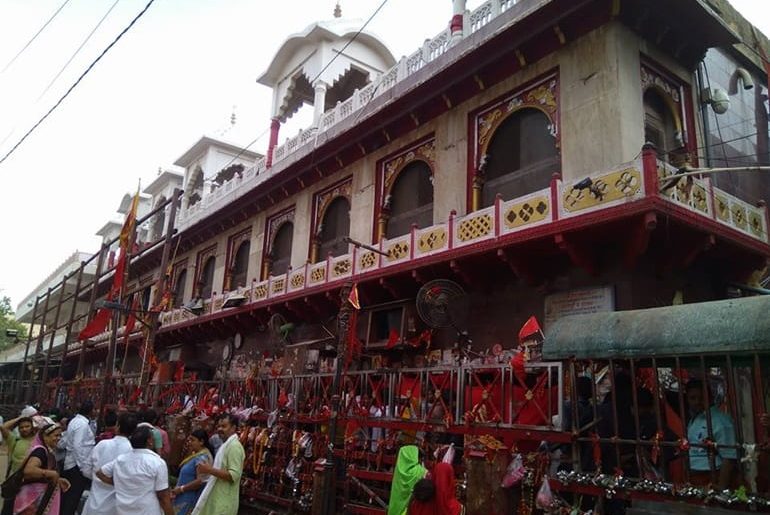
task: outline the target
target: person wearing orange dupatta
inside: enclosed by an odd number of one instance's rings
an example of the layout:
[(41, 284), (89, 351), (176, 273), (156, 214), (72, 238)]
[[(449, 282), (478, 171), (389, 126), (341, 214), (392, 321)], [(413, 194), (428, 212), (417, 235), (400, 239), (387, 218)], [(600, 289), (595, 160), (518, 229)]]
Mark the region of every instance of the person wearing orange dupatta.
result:
[[(430, 495), (431, 487), (424, 488), (420, 481), (415, 487), (408, 511), (408, 515), (465, 515), (465, 507), (456, 499), (456, 484), (453, 467), (447, 463), (440, 462), (434, 466), (430, 478), (422, 481), (429, 481), (433, 483), (432, 496)], [(419, 491), (423, 491), (427, 495), (422, 495)]]

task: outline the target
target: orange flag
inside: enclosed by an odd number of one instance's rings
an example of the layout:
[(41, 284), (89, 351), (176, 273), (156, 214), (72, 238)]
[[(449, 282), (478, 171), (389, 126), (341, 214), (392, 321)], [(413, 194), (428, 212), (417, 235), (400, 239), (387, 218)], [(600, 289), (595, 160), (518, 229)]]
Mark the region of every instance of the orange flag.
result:
[[(137, 190), (132, 202), (121, 231), (119, 239), (120, 243), (120, 256), (114, 270), (113, 283), (106, 299), (112, 301), (119, 297), (123, 284), (125, 273), (125, 269), (128, 264), (128, 254), (135, 238), (136, 219), (139, 197), (139, 190)], [(93, 337), (105, 331), (111, 318), (111, 311), (107, 309), (102, 308), (78, 335), (78, 340), (85, 340)]]

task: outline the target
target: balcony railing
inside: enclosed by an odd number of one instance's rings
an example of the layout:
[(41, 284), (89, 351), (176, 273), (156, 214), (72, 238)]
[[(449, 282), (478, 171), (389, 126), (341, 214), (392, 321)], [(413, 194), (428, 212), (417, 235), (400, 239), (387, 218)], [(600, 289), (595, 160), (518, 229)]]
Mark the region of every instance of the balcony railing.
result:
[[(677, 186), (665, 192), (659, 192), (659, 185), (676, 170), (656, 159), (653, 152), (642, 159), (622, 164), (609, 170), (568, 181), (553, 179), (550, 187), (509, 201), (498, 197), (492, 206), (461, 216), (452, 213), (448, 219), (426, 228), (414, 228), (407, 234), (380, 242), (377, 246), (387, 257), (368, 250), (354, 248), (350, 253), (293, 269), (286, 273), (239, 289), (247, 298), (247, 304), (269, 303), (273, 299), (348, 280), (356, 280), (380, 270), (406, 263), (418, 267), (421, 261), (437, 257), (462, 247), (468, 248), (494, 240), (508, 240), (511, 235), (568, 219), (575, 220), (624, 205), (630, 206), (646, 199), (657, 198), (690, 212), (694, 217), (715, 222), (734, 231), (736, 235), (768, 244), (768, 219), (766, 206), (754, 206), (713, 186), (708, 179), (681, 180)], [(165, 328), (196, 317), (182, 308), (162, 314), (161, 321)], [(219, 294), (205, 301), (205, 314), (220, 312), (225, 295)]]
[[(301, 131), (296, 135), (274, 149), (273, 158), (274, 165), (288, 158), (315, 138), (321, 132), (327, 131), (368, 105), (372, 99), (383, 94), (399, 83), (418, 72), (426, 65), (441, 57), (451, 47), (451, 31), (446, 29), (433, 38), (426, 40), (422, 47), (408, 56), (404, 57), (390, 69), (360, 90), (355, 90), (352, 96), (324, 113), (321, 118), (318, 128), (312, 127)], [(236, 176), (209, 192), (204, 192), (203, 199), (194, 205), (180, 211), (176, 225), (180, 229), (186, 228), (245, 194), (272, 176), (267, 166), (266, 157), (262, 157), (240, 176)], [(521, 0), (488, 0), (475, 10), (465, 15), (464, 36), (475, 33)]]

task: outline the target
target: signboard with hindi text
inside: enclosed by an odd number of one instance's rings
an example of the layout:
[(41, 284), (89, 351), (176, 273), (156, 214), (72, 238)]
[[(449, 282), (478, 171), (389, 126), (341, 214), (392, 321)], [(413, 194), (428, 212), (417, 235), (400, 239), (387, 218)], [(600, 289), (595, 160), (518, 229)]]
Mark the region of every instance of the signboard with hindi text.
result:
[(565, 316), (615, 311), (614, 287), (609, 286), (600, 287), (584, 288), (557, 293), (546, 296), (544, 309), (545, 317), (545, 328), (558, 319)]

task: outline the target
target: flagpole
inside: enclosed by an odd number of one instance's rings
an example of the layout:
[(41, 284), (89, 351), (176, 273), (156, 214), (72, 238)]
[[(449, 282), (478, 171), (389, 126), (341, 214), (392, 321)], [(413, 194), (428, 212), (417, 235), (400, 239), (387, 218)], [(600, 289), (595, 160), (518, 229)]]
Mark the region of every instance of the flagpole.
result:
[[(113, 277), (113, 289), (115, 280), (120, 280), (117, 296), (117, 302), (123, 305), (127, 280), (128, 280), (132, 246), (134, 245), (136, 233), (136, 224), (139, 196), (139, 190), (137, 190), (123, 226), (119, 240), (121, 254), (118, 263), (123, 262), (123, 268), (116, 267), (115, 274), (121, 273), (123, 277)], [(99, 413), (107, 403), (110, 384), (113, 380), (117, 340), (117, 335), (121, 314), (121, 310), (112, 310), (112, 328), (109, 341), (104, 380), (101, 397), (99, 404)]]
[[(178, 206), (181, 200), (182, 190), (178, 188), (173, 190), (171, 206), (169, 210), (168, 225), (162, 251), (159, 277), (156, 285), (155, 298), (152, 306), (158, 306), (169, 285), (166, 279), (166, 271), (169, 261), (171, 246), (175, 231), (174, 225)], [(152, 373), (151, 364), (147, 362), (151, 352), (154, 352), (155, 337), (159, 326), (159, 320), (160, 312), (153, 309), (149, 314), (149, 326), (145, 340), (144, 353), (142, 367), (139, 382), (139, 388), (143, 391), (150, 378), (148, 376)]]

